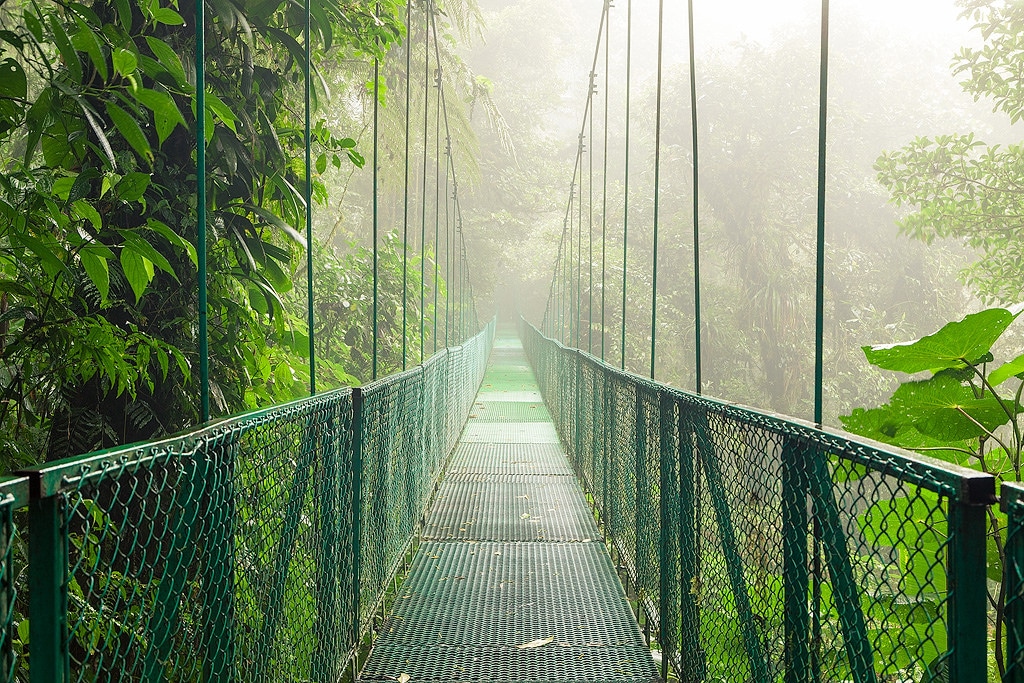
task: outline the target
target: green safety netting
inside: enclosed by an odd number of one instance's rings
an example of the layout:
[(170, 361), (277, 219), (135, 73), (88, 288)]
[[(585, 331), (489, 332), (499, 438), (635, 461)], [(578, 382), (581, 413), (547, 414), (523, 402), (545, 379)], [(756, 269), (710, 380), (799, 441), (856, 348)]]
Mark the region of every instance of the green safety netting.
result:
[[(353, 658), (422, 521), (423, 514), (472, 405), (493, 340), (493, 323), (461, 346), (440, 351), (422, 365), (360, 388), (344, 389), (236, 417), (163, 441), (120, 448), (44, 464), (0, 485), (1, 557), (0, 610), (6, 625), (0, 636), (0, 659), (6, 681), (31, 673), (32, 681), (337, 681)], [(18, 533), (28, 534), (28, 567), (12, 567), (11, 543)], [(29, 615), (30, 639), (12, 622), (15, 604)], [(27, 528), (15, 526), (13, 512), (28, 503)], [(28, 593), (15, 594), (15, 573), (28, 576)]]
[(567, 348), (524, 322), (520, 330), (542, 391), (575, 470), (589, 492), (654, 638), (682, 681), (983, 681), (987, 656), (985, 507), (994, 502), (994, 480), (990, 475), (917, 456), (782, 417), (686, 393), (612, 367), (579, 350)]

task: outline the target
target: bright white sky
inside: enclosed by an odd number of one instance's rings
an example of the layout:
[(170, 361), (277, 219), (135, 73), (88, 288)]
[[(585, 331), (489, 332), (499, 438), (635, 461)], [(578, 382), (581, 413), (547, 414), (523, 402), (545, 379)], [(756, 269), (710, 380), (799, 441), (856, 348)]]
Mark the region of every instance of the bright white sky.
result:
[[(767, 45), (779, 29), (807, 22), (807, 17), (814, 17), (808, 30), (815, 30), (820, 17), (821, 0), (694, 0), (695, 28), (698, 50), (717, 45), (728, 45), (742, 36)], [(858, 23), (879, 24), (894, 32), (930, 36), (943, 43), (963, 44), (969, 27), (968, 21), (958, 20), (960, 10), (953, 0), (830, 0), (830, 21), (833, 34), (841, 40), (844, 24), (854, 18)], [(665, 0), (666, 52), (670, 61), (686, 61), (687, 3), (683, 0)], [(635, 35), (654, 34), (657, 17), (657, 0), (633, 0)], [(619, 2), (614, 10), (621, 18), (625, 2)], [(599, 5), (594, 2), (594, 25), (599, 17)]]

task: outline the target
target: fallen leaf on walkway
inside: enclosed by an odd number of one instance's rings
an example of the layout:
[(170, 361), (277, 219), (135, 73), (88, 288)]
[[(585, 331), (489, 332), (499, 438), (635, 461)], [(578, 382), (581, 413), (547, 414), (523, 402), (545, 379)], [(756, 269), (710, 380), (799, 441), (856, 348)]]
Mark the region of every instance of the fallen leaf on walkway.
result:
[(535, 640), (528, 643), (523, 644), (516, 646), (519, 649), (524, 649), (540, 647), (546, 645), (550, 643), (554, 640), (554, 636), (546, 638)]
[(403, 673), (399, 675), (397, 679), (398, 683), (407, 683), (411, 680), (411, 676), (405, 673)]

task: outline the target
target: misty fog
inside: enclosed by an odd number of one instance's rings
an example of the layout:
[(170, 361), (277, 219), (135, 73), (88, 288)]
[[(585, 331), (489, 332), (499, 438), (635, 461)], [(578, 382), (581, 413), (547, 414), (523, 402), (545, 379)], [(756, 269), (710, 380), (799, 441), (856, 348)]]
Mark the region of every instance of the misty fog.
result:
[[(704, 391), (712, 395), (808, 418), (813, 374), (814, 254), (820, 3), (694, 2), (699, 136)], [(854, 406), (877, 402), (895, 387), (894, 378), (866, 364), (860, 346), (914, 339), (980, 306), (957, 273), (975, 258), (970, 249), (952, 239), (926, 243), (900, 235), (896, 221), (910, 209), (893, 205), (873, 166), (883, 151), (897, 149), (917, 137), (973, 131), (988, 143), (1019, 140), (1020, 128), (963, 92), (949, 66), (958, 48), (978, 42), (955, 2), (832, 2), (831, 16), (826, 247), (825, 408), (827, 422)], [(481, 293), (490, 291), (537, 323), (543, 314), (568, 199), (601, 10), (599, 2), (481, 2), (486, 28), (466, 57), (473, 71), (488, 80), (515, 147), (514, 157), (500, 145), (493, 126), (478, 114), (472, 121), (480, 143), (480, 178), (472, 187), (472, 231), (467, 234)], [(684, 388), (693, 387), (692, 162), (686, 3), (665, 3), (657, 378)], [(618, 2), (610, 9), (608, 91), (604, 90), (604, 47), (598, 59), (592, 150), (587, 134), (582, 193), (585, 260), (589, 260), (589, 225), (594, 224), (594, 334), (600, 335), (600, 230), (606, 231), (605, 307), (606, 357), (615, 364), (620, 359), (627, 2)], [(626, 366), (643, 374), (649, 362), (657, 2), (633, 0)], [(604, 156), (604, 101), (608, 97), (608, 155)], [(591, 272), (584, 268), (582, 293), (589, 306)], [(595, 343), (585, 332), (583, 348)]]

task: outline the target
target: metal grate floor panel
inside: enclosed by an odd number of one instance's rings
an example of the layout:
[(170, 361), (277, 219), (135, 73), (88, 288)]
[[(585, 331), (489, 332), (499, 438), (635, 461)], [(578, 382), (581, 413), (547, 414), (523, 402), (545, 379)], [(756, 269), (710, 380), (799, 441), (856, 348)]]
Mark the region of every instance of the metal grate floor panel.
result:
[(551, 417), (545, 405), (541, 402), (491, 401), (485, 402), (477, 401), (474, 405), (468, 419), (483, 422), (551, 422)]
[(432, 683), (553, 683), (572, 680), (594, 683), (657, 683), (658, 674), (584, 496), (572, 472), (518, 339), (498, 337), (477, 400), (425, 522), (423, 537), (411, 568), (360, 674), (359, 681), (420, 681)]
[(565, 681), (584, 681), (591, 683), (652, 682), (658, 679), (648, 651), (644, 648), (561, 647), (553, 645), (534, 649), (443, 647), (400, 647), (377, 645), (363, 671), (363, 681), (395, 681), (403, 673), (410, 676), (410, 681), (461, 683), (492, 681), (503, 683), (553, 683)]
[(601, 543), (452, 543), (426, 542), (397, 598), (394, 609), (382, 632), (389, 636), (390, 644), (407, 646), (464, 644), (472, 646), (512, 647), (548, 637), (559, 647), (644, 647), (643, 642), (606, 551)]
[(486, 423), (471, 420), (466, 426), (461, 439), (462, 443), (531, 443), (558, 444), (559, 440), (553, 423), (547, 422)]
[(450, 473), (513, 474), (572, 475), (572, 470), (559, 444), (501, 444), (479, 443), (460, 443), (455, 450), (449, 468)]
[(477, 402), (485, 402), (498, 401), (502, 402), (517, 401), (536, 403), (542, 403), (543, 399), (539, 391), (517, 390), (481, 390), (477, 397)]
[(582, 492), (574, 478), (561, 476), (466, 474), (448, 475), (439, 489), (434, 506), (426, 519), (423, 535), (425, 539), (438, 540), (551, 541), (580, 541), (597, 539), (601, 536)]

